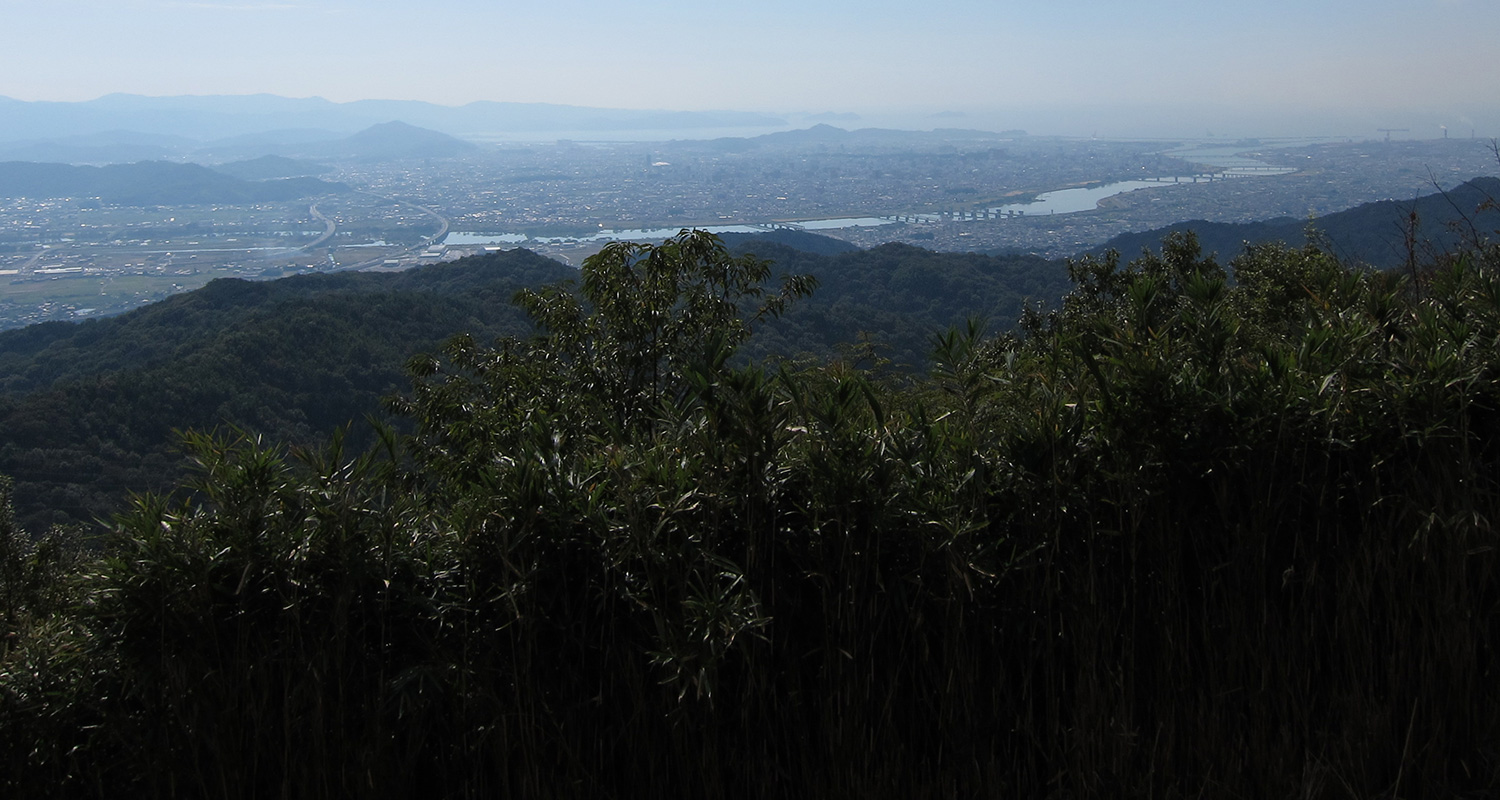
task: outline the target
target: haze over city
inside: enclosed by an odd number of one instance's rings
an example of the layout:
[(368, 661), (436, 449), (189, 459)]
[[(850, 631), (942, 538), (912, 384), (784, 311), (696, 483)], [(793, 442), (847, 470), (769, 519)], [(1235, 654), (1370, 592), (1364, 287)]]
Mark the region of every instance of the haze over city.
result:
[(14, 35), (0, 54), (0, 96), (29, 101), (82, 101), (117, 92), (154, 96), (264, 93), (334, 100), (409, 99), (454, 106), (477, 101), (532, 102), (633, 109), (758, 111), (786, 116), (792, 126), (820, 118), (846, 126), (1010, 128), (1067, 136), (1373, 136), (1378, 128), (1407, 128), (1414, 139), (1500, 134), (1500, 72), (1492, 68), (1500, 6), (1495, 0), (1446, 0), (1208, 3), (1179, 1), (1031, 3), (964, 0), (935, 4), (873, 0), (770, 1), (745, 6), (665, 0), (624, 4), (577, 0), (530, 3), (441, 0), (419, 4), (330, 0), (288, 2), (121, 0), (60, 0), (44, 4), (7, 1), (0, 5)]
[[(1188, 220), (1227, 225), (1327, 215), (1372, 202), (1410, 199), (1494, 172), (1500, 127), (1500, 74), (1489, 65), (1500, 0), (1197, 4), (1180, 0), (921, 3), (769, 0), (749, 8), (666, 0), (620, 4), (583, 0), (523, 4), (446, 0), (421, 5), (341, 0), (64, 0), (44, 6), (0, 0), (16, 40), (0, 53), (0, 312), (0, 328), (119, 314), (224, 277), (257, 280), (321, 271), (399, 270), (519, 246), (575, 267), (611, 240), (657, 241), (685, 227), (741, 236), (790, 227), (865, 249), (895, 242), (942, 252), (1020, 253), (1057, 260)], [(1393, 247), (1378, 236), (1338, 242), (1343, 254), (1384, 265)]]

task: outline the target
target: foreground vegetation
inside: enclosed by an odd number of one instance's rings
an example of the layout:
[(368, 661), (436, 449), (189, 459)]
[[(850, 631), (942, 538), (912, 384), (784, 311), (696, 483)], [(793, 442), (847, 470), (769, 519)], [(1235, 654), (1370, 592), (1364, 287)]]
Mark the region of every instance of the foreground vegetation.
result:
[[(28, 530), (43, 531), (55, 524), (93, 526), (122, 508), (130, 491), (160, 491), (178, 483), (187, 471), (174, 430), (210, 430), (221, 425), (246, 428), (284, 445), (315, 446), (337, 427), (381, 412), (381, 399), (406, 386), (405, 362), (417, 351), (434, 351), (459, 332), (487, 343), (502, 335), (525, 336), (533, 330), (525, 313), (510, 302), (515, 293), (579, 276), (577, 270), (520, 248), (397, 273), (345, 273), (298, 276), (270, 281), (221, 280), (124, 315), (80, 323), (51, 323), (0, 333), (0, 471), (15, 478), (16, 520)], [(764, 237), (746, 237), (737, 244), (774, 259), (781, 269), (818, 276), (821, 288), (772, 325), (762, 327), (741, 358), (807, 354), (822, 358), (861, 338), (881, 357), (908, 370), (924, 369), (931, 333), (979, 314), (1006, 328), (1014, 326), (1030, 298), (1060, 298), (1069, 287), (1065, 265), (1030, 257), (939, 254), (900, 245), (821, 255), (770, 242)], [(806, 249), (840, 242), (804, 233), (793, 244)], [(351, 429), (351, 446), (359, 450), (373, 439), (363, 425)]]
[(410, 364), (411, 390), (391, 407), (414, 433), (383, 432), (370, 452), (291, 451), (248, 435), (188, 437), (199, 471), (172, 496), (139, 497), (102, 554), (83, 553), (60, 532), (34, 542), (1, 522), (0, 781), (10, 795), (617, 797), (1445, 797), (1500, 788), (1499, 637), (1500, 257), (1483, 249), (1409, 275), (1352, 270), (1316, 248), (1254, 247), (1226, 272), (1184, 236), (1126, 267), (1110, 256), (1073, 263), (1074, 290), (1056, 312), (1028, 314), (1014, 334), (987, 337), (976, 325), (940, 336), (930, 375), (903, 379), (845, 364), (738, 366), (732, 355), (756, 327), (813, 289), (806, 278), (768, 284), (769, 266), (694, 233), (655, 248), (615, 244), (586, 265), (579, 288), (523, 292), (519, 299), (542, 333), (487, 346), (463, 337)]

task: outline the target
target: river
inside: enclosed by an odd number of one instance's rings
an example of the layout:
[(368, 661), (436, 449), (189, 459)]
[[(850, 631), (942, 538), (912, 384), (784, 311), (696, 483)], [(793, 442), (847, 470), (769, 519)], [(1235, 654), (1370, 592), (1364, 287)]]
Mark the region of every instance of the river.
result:
[[(1253, 178), (1288, 174), (1296, 170), (1276, 167), (1243, 155), (1246, 146), (1214, 145), (1193, 145), (1170, 150), (1166, 154), (1212, 168), (1215, 172), (1183, 176), (1157, 177), (1061, 189), (1040, 194), (1030, 202), (1007, 204), (988, 208), (936, 213), (928, 211), (897, 214), (887, 217), (862, 216), (804, 220), (782, 223), (705, 226), (699, 228), (714, 233), (761, 233), (779, 227), (817, 231), (888, 225), (904, 222), (926, 222), (1064, 214), (1095, 210), (1101, 200), (1131, 191), (1218, 180)], [(443, 243), (450, 245), (487, 245), (520, 244), (528, 241), (549, 244), (609, 241), (660, 241), (676, 234), (680, 228), (659, 228), (655, 229), (603, 230), (586, 236), (532, 237), (517, 233), (486, 234), (471, 232), (450, 232)]]

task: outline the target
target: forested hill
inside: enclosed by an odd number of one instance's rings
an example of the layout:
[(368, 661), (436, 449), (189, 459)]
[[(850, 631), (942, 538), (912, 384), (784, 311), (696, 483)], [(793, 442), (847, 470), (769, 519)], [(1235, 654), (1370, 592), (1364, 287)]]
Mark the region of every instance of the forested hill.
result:
[[(64, 529), (32, 539), (12, 525), (10, 481), (0, 478), (0, 796), (261, 798), (560, 797), (597, 785), (615, 798), (1145, 798), (1495, 798), (1500, 791), (1500, 536), (1500, 250), (1488, 246), (1412, 270), (1368, 271), (1313, 247), (1258, 246), (1228, 272), (1183, 235), (1141, 259), (1083, 258), (1068, 266), (1074, 285), (1053, 309), (1010, 336), (944, 335), (925, 376), (898, 376), (845, 361), (767, 369), (735, 359), (734, 347), (770, 333), (790, 341), (819, 331), (809, 319), (747, 331), (745, 323), (813, 290), (697, 231), (654, 245), (615, 245), (582, 262), (577, 291), (522, 292), (519, 301), (545, 334), (496, 344), (460, 336), (437, 358), (414, 359), (408, 391), (387, 407), (403, 426), (384, 448), (289, 453), (286, 439), (194, 435), (195, 470), (163, 497), (140, 497), (90, 550)], [(107, 364), (83, 335), (140, 327), (161, 340), (119, 372), (63, 378), (20, 398), (37, 462), (75, 482), (106, 464), (140, 464), (120, 446), (139, 410), (153, 426), (195, 407), (253, 416), (351, 394), (399, 351), (424, 348), (416, 333), (471, 326), (510, 305), (462, 282), (558, 268), (523, 252), (393, 276), (336, 276), (295, 284), (216, 283), (157, 317), (28, 332), (31, 356), (75, 354), (92, 370)], [(913, 321), (992, 285), (1058, 266), (886, 248), (828, 256), (777, 250), (778, 269), (818, 275), (825, 318)], [(212, 395), (219, 383), (260, 395)]]
[(523, 249), (400, 273), (299, 276), (266, 283), (224, 279), (118, 317), (78, 323), (49, 323), (0, 333), (0, 428), (7, 432), (0, 446), (0, 471), (17, 479), (19, 518), (34, 530), (53, 522), (85, 522), (114, 510), (127, 492), (159, 488), (181, 474), (174, 430), (233, 424), (289, 442), (307, 442), (378, 410), (379, 398), (403, 386), (405, 361), (463, 330), (482, 340), (529, 331), (525, 316), (509, 302), (520, 287), (541, 285), (576, 275), (574, 270)]
[[(127, 492), (163, 487), (181, 475), (174, 431), (234, 424), (287, 443), (318, 441), (335, 428), (379, 412), (381, 397), (405, 388), (404, 363), (419, 352), (434, 352), (451, 336), (467, 332), (479, 341), (530, 332), (525, 315), (510, 302), (516, 291), (578, 276), (575, 270), (521, 249), (398, 273), (302, 276), (267, 282), (223, 280), (118, 317), (78, 323), (47, 323), (0, 334), (0, 468), (16, 479), (17, 514), (27, 529), (39, 530), (54, 522), (86, 522), (115, 510)], [(747, 351), (752, 356), (837, 356), (843, 344), (869, 339), (876, 355), (901, 368), (923, 369), (935, 334), (970, 317), (986, 317), (992, 331), (1009, 329), (1027, 302), (1054, 303), (1068, 288), (1064, 266), (1034, 258), (941, 254), (901, 245), (827, 255), (790, 248), (826, 249), (817, 237), (770, 237), (736, 244), (774, 262), (773, 272), (813, 275), (821, 287), (780, 319), (763, 326)]]
[(733, 233), (721, 234), (720, 239), (732, 250), (742, 252), (771, 244), (783, 245), (793, 250), (821, 255), (837, 255), (857, 251), (859, 247), (846, 241), (801, 230), (785, 229), (777, 229), (764, 233)]
[[(1250, 223), (1219, 223), (1193, 219), (1150, 231), (1122, 234), (1096, 249), (1096, 253), (1113, 249), (1130, 259), (1146, 249), (1156, 249), (1169, 233), (1193, 230), (1205, 252), (1217, 252), (1224, 263), (1243, 251), (1245, 243), (1283, 242), (1295, 247), (1303, 245), (1309, 228), (1324, 238), (1331, 253), (1350, 263), (1361, 263), (1383, 269), (1406, 265), (1409, 253), (1425, 264), (1440, 255), (1474, 243), (1476, 235), (1500, 229), (1500, 208), (1492, 202), (1500, 196), (1500, 177), (1479, 177), (1448, 190), (1408, 200), (1389, 200), (1366, 204), (1309, 220), (1284, 217)], [(1406, 244), (1409, 233), (1412, 239), (1411, 251)]]
[[(921, 371), (928, 365), (934, 336), (951, 327), (961, 327), (970, 319), (979, 319), (994, 333), (1012, 329), (1028, 302), (1052, 305), (1070, 286), (1064, 264), (1032, 256), (994, 256), (960, 253), (939, 253), (899, 243), (827, 256), (769, 241), (740, 245), (746, 251), (774, 261), (778, 272), (813, 275), (820, 283), (811, 297), (794, 305), (784, 317), (758, 333), (747, 345), (752, 355), (795, 355), (805, 353), (822, 356), (839, 352), (839, 345), (867, 341), (874, 346), (874, 353), (899, 369)], [(805, 240), (792, 240), (799, 247), (809, 246)]]

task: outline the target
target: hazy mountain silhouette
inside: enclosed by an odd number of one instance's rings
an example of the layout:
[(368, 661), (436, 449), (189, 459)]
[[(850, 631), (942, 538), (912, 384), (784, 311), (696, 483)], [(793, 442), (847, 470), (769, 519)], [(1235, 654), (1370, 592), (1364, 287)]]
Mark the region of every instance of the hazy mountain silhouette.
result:
[(119, 164), (100, 167), (49, 163), (17, 162), (0, 162), (0, 197), (27, 198), (87, 197), (122, 205), (186, 205), (212, 203), (241, 203), (282, 201), (323, 194), (341, 193), (349, 190), (345, 184), (305, 178), (258, 182), (242, 180), (196, 164), (181, 164), (159, 161), (144, 161), (131, 164)]
[(393, 119), (459, 136), (493, 133), (544, 131), (692, 130), (714, 128), (780, 127), (786, 122), (778, 117), (750, 112), (720, 111), (652, 111), (594, 108), (537, 103), (476, 102), (456, 107), (413, 101), (365, 100), (339, 104), (320, 98), (289, 98), (266, 94), (246, 95), (150, 97), (126, 94), (112, 94), (87, 102), (26, 102), (0, 96), (0, 141), (42, 139), (120, 129), (188, 137), (209, 141), (285, 129), (322, 129), (345, 135)]
[(267, 155), (258, 158), (215, 165), (214, 170), (240, 179), (254, 181), (313, 176), (329, 172), (333, 169), (325, 165), (274, 155)]
[(365, 160), (389, 160), (411, 158), (444, 158), (464, 155), (477, 151), (479, 146), (436, 131), (429, 130), (398, 121), (391, 121), (370, 127), (351, 136), (337, 141), (303, 148), (310, 156), (322, 153)]

